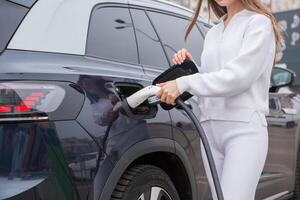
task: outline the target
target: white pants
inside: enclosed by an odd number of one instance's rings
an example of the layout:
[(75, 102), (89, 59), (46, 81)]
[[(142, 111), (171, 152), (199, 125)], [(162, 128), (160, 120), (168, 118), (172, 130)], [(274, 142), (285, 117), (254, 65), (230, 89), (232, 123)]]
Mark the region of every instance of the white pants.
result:
[[(268, 148), (268, 133), (267, 126), (263, 124), (256, 111), (251, 117), (250, 122), (238, 121), (216, 120), (209, 120), (201, 122), (201, 124), (206, 134), (215, 162), (220, 182), (223, 192), (224, 200), (254, 200), (257, 185), (263, 169), (267, 154)], [(202, 140), (201, 142), (201, 153), (204, 166), (212, 194), (213, 200), (217, 200), (217, 198), (206, 154), (204, 150)]]

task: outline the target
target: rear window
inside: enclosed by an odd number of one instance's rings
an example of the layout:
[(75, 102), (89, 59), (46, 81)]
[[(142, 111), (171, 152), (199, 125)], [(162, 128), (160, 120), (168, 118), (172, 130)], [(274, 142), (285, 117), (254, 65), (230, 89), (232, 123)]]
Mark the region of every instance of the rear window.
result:
[(29, 10), (27, 7), (23, 6), (20, 4), (13, 3), (9, 1), (4, 0), (0, 0), (0, 53), (5, 49), (10, 39), (13, 35), (18, 26), (28, 11)]

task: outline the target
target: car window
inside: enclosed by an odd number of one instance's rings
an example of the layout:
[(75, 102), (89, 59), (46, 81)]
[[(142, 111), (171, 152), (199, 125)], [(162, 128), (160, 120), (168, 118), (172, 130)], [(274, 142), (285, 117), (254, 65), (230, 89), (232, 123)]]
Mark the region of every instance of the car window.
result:
[(166, 56), (162, 48), (161, 43), (159, 40), (151, 23), (146, 15), (144, 10), (136, 9), (130, 9), (134, 24), (136, 36), (137, 38), (139, 55), (141, 63), (141, 64), (145, 65), (154, 66), (165, 69), (169, 67)]
[(150, 18), (154, 25), (163, 43), (163, 45), (167, 52), (168, 59), (172, 60), (173, 55), (180, 49), (185, 48), (191, 52), (194, 59), (198, 64), (200, 64), (203, 45), (203, 38), (197, 26), (195, 25), (187, 39), (187, 44), (184, 43), (184, 37), (185, 31), (189, 22), (188, 20), (178, 17), (166, 14), (156, 12), (148, 11)]
[(278, 108), (277, 103), (276, 105), (276, 100), (274, 98), (270, 98), (269, 101), (269, 108), (275, 110), (279, 109)]
[(13, 2), (29, 8), (32, 7), (37, 0), (10, 0), (8, 1)]
[(0, 53), (5, 49), (9, 41), (13, 35), (18, 26), (28, 11), (28, 10), (29, 9), (24, 7), (8, 1), (2, 0), (0, 2)]
[(102, 7), (94, 9), (94, 10), (91, 16), (90, 26), (89, 29), (86, 50), (86, 55), (115, 60), (128, 63), (138, 63), (137, 50), (132, 21), (129, 12), (129, 8), (117, 7)]

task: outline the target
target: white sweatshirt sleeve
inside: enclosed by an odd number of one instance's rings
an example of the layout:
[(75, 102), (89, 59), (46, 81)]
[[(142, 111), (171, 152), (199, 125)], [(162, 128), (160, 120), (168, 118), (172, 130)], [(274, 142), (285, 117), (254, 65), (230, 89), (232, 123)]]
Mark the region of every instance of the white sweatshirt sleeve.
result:
[(203, 73), (202, 68), (202, 67), (198, 65), (196, 61), (195, 62), (194, 58), (192, 58), (191, 61), (194, 62), (194, 63), (198, 69), (199, 74), (200, 73)]
[(196, 96), (212, 96), (210, 97), (232, 96), (241, 93), (245, 90), (250, 87), (253, 82), (258, 79), (260, 75), (264, 72), (269, 65), (266, 65), (266, 60), (274, 57), (271, 55), (275, 53), (275, 40), (272, 23), (270, 19), (263, 15), (255, 15), (250, 21), (244, 34), (244, 38), (239, 51), (238, 55), (225, 64), (225, 66), (220, 70), (207, 73), (198, 73), (177, 78), (176, 81), (180, 94), (187, 91)]

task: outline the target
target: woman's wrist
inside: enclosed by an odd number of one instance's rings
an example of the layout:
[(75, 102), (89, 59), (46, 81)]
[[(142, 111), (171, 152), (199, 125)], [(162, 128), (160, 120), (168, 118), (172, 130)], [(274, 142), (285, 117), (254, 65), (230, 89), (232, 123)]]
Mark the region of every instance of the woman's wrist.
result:
[(174, 80), (176, 80), (177, 87), (180, 94), (184, 93), (184, 92), (189, 90), (189, 76), (184, 76), (180, 77)]

